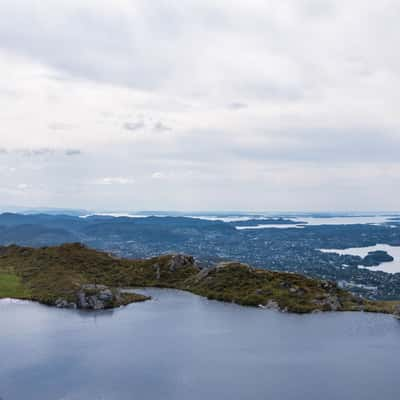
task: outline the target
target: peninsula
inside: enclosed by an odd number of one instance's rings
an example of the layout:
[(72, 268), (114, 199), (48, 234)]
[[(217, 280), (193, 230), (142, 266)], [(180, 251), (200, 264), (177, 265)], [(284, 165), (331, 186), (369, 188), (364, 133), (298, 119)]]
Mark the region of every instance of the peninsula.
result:
[(138, 301), (146, 301), (149, 297), (133, 293), (127, 288), (150, 287), (173, 288), (188, 291), (212, 299), (249, 306), (257, 306), (295, 313), (306, 313), (320, 311), (366, 311), (398, 314), (399, 302), (372, 301), (364, 299), (339, 288), (333, 282), (309, 278), (299, 274), (256, 269), (242, 263), (234, 262), (222, 262), (207, 268), (200, 268), (192, 256), (179, 254), (165, 255), (148, 259), (139, 260), (119, 258), (107, 253), (95, 250), (78, 243), (71, 243), (59, 246), (38, 248), (24, 247), (13, 245), (0, 247), (0, 298), (8, 297), (32, 300), (62, 308), (99, 309), (116, 307)]

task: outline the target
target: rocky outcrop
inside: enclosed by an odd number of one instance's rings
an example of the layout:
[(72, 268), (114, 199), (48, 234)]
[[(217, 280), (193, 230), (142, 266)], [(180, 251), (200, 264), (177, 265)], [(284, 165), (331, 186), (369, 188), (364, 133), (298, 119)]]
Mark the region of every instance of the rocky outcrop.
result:
[(158, 261), (154, 263), (151, 267), (155, 273), (155, 280), (159, 281), (164, 279), (169, 276), (177, 275), (179, 272), (191, 267), (195, 267), (195, 262), (194, 257), (182, 254), (172, 254), (174, 255), (169, 255)]
[(222, 261), (224, 262), (220, 262), (214, 266), (201, 268), (198, 273), (194, 276), (194, 281), (197, 282), (201, 281), (210, 276), (216, 272), (220, 271), (226, 268), (231, 268), (237, 266), (246, 269), (251, 272), (252, 268), (246, 264), (234, 262), (228, 262)]
[(170, 272), (174, 272), (179, 269), (184, 267), (191, 266), (195, 264), (194, 258), (191, 256), (186, 255), (182, 254), (174, 254), (176, 255), (172, 255), (170, 260), (168, 263), (168, 267)]
[(342, 309), (342, 305), (337, 295), (333, 294), (328, 294), (323, 297), (313, 300), (312, 299), (312, 303), (319, 307), (317, 308), (326, 311), (338, 311)]
[(111, 289), (105, 285), (91, 284), (86, 284), (81, 286), (79, 290), (76, 293), (76, 297), (75, 301), (70, 301), (60, 298), (55, 301), (55, 306), (59, 308), (85, 309), (92, 310), (99, 310), (114, 307), (121, 304), (122, 297), (120, 291), (117, 289)]
[(325, 280), (319, 281), (319, 287), (324, 290), (324, 295), (319, 295), (311, 302), (314, 304), (320, 309), (327, 311), (337, 311), (342, 310), (343, 306), (339, 298), (337, 291), (337, 286), (335, 282)]
[(104, 285), (86, 284), (81, 286), (80, 290), (77, 293), (77, 307), (81, 309), (91, 309), (96, 310), (108, 308), (112, 307), (120, 302), (121, 298), (121, 293), (117, 290), (112, 290)]
[(194, 278), (194, 281), (197, 282), (201, 281), (201, 280), (206, 278), (214, 269), (215, 271), (215, 267), (211, 268), (203, 268), (198, 272)]

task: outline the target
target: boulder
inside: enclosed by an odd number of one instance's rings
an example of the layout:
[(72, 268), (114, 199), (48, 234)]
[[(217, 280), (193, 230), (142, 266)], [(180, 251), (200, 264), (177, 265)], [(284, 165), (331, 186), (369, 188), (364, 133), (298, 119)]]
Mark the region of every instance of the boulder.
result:
[(113, 291), (105, 285), (87, 284), (81, 286), (80, 290), (76, 293), (77, 303), (77, 307), (81, 309), (89, 309), (98, 310), (113, 307), (116, 302), (117, 304), (120, 300), (120, 292), (117, 290)]

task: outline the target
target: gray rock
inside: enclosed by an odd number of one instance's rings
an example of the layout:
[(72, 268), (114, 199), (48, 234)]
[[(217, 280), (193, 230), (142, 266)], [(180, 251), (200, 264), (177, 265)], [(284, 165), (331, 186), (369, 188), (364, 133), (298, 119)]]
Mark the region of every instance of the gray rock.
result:
[(89, 309), (98, 310), (110, 307), (114, 303), (119, 301), (121, 296), (119, 291), (113, 291), (104, 285), (90, 284), (86, 284), (81, 286), (80, 290), (76, 293), (77, 303), (77, 307), (81, 309)]
[(60, 298), (56, 300), (55, 305), (58, 308), (69, 308), (76, 309), (77, 307), (77, 305), (76, 304), (72, 302), (68, 302), (67, 300)]
[(90, 307), (88, 302), (84, 291), (82, 290), (77, 293), (77, 304), (78, 308), (80, 308), (85, 309)]
[(68, 303), (65, 299), (60, 298), (56, 300), (55, 305), (58, 308), (63, 308), (67, 307)]
[(101, 290), (98, 295), (98, 299), (102, 301), (108, 302), (112, 300), (113, 298), (113, 294), (111, 290), (109, 289), (103, 289), (105, 290)]
[(336, 295), (331, 294), (321, 299), (313, 300), (313, 303), (324, 308), (327, 308), (332, 311), (337, 311), (341, 309), (342, 305)]
[(194, 258), (191, 256), (181, 254), (177, 254), (172, 256), (170, 262), (169, 260), (168, 266), (170, 271), (173, 272), (180, 268), (192, 265), (194, 264)]
[(99, 299), (98, 295), (92, 295), (87, 297), (87, 301), (90, 306), (91, 309), (96, 310), (104, 309), (106, 305), (105, 302)]
[(280, 309), (279, 304), (274, 300), (268, 300), (267, 304), (266, 302), (265, 308), (279, 311)]
[(156, 271), (156, 280), (159, 280), (160, 278), (160, 266), (157, 262), (153, 267)]
[(202, 268), (197, 274), (195, 278), (196, 281), (199, 281), (205, 278), (209, 275), (211, 271), (215, 270), (215, 268)]

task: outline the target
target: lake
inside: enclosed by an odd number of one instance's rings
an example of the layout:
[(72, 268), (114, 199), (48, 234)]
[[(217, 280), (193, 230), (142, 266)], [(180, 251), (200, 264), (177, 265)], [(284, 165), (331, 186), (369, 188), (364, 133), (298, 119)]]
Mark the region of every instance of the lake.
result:
[(373, 271), (381, 271), (391, 273), (400, 273), (400, 246), (393, 246), (385, 244), (378, 244), (374, 246), (362, 247), (358, 247), (343, 249), (319, 249), (320, 251), (325, 252), (332, 252), (337, 253), (343, 255), (354, 255), (358, 256), (363, 257), (367, 256), (369, 251), (384, 250), (394, 258), (394, 261), (381, 263), (380, 265), (366, 268)]
[(398, 382), (398, 368), (400, 356), (400, 322), (391, 316), (363, 313), (325, 313), (300, 316), (210, 301), (188, 293), (172, 290), (151, 289), (142, 291), (154, 295), (154, 300), (110, 311), (94, 312), (81, 312), (73, 310), (60, 310), (29, 302), (0, 301), (0, 397), (4, 400), (150, 400), (276, 399), (283, 400), (335, 400), (339, 399), (366, 400), (396, 400), (400, 398), (400, 386)]

